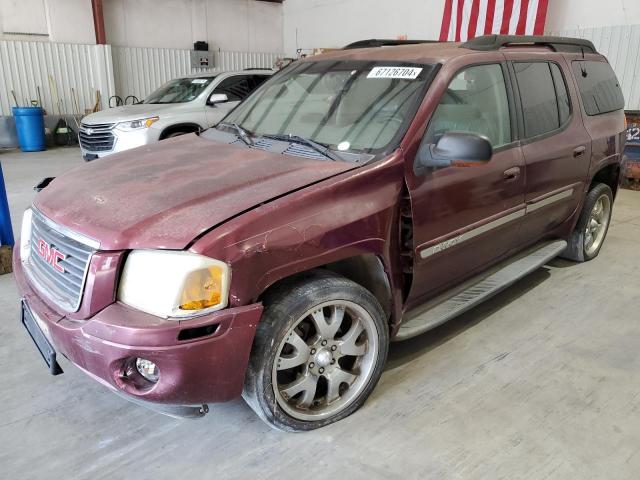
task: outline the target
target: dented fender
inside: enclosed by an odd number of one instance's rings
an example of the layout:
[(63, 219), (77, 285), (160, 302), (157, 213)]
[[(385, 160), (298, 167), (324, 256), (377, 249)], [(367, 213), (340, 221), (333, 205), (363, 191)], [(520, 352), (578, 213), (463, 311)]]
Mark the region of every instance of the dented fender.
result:
[(386, 159), (336, 176), (258, 207), (220, 226), (196, 241), (189, 250), (229, 263), (232, 270), (230, 306), (239, 306), (255, 302), (265, 290), (276, 282), (292, 275), (344, 259), (365, 254), (375, 254), (383, 263), (392, 291), (392, 297), (399, 300), (400, 288), (398, 241), (398, 207), (404, 179), (404, 167), (401, 149)]

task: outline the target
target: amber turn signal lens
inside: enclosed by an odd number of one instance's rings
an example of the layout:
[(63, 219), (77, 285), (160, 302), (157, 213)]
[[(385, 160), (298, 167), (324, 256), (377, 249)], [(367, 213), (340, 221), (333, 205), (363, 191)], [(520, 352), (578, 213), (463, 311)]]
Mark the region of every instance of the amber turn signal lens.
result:
[(153, 117), (145, 120), (145, 126), (148, 128), (154, 123), (158, 121), (159, 119), (159, 117)]
[(221, 268), (216, 266), (211, 267), (191, 272), (187, 278), (182, 292), (180, 310), (199, 310), (213, 307), (220, 304), (222, 296), (223, 280), (223, 272)]

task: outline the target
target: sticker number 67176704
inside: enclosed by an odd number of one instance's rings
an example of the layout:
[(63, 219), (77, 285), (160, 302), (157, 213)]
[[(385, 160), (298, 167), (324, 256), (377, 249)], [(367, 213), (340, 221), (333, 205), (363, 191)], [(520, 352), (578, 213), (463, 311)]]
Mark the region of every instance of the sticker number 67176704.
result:
[(423, 69), (414, 67), (390, 66), (385, 66), (383, 67), (373, 67), (367, 77), (367, 78), (390, 79), (401, 79), (414, 80), (419, 76)]

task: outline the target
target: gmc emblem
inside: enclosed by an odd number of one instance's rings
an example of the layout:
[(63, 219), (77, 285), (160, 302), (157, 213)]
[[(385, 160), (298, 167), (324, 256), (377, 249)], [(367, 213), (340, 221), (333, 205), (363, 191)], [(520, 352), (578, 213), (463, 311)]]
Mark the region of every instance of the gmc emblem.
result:
[(65, 259), (66, 255), (57, 249), (46, 242), (44, 240), (40, 239), (38, 243), (38, 252), (39, 256), (43, 259), (49, 264), (57, 271), (61, 273), (65, 273), (64, 268), (58, 263)]

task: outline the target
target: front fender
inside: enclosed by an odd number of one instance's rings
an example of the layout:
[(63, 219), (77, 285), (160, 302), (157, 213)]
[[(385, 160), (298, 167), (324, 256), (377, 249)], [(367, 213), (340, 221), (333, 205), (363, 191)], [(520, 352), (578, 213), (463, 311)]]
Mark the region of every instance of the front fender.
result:
[(289, 276), (347, 258), (365, 254), (374, 254), (380, 258), (388, 275), (393, 297), (401, 291), (399, 272), (400, 259), (397, 250), (398, 229), (397, 214), (404, 176), (402, 153), (398, 151), (385, 160), (353, 170), (297, 191), (253, 209), (231, 220), (200, 238), (191, 246), (190, 250), (228, 263), (232, 270), (230, 306), (250, 305), (272, 284)]

